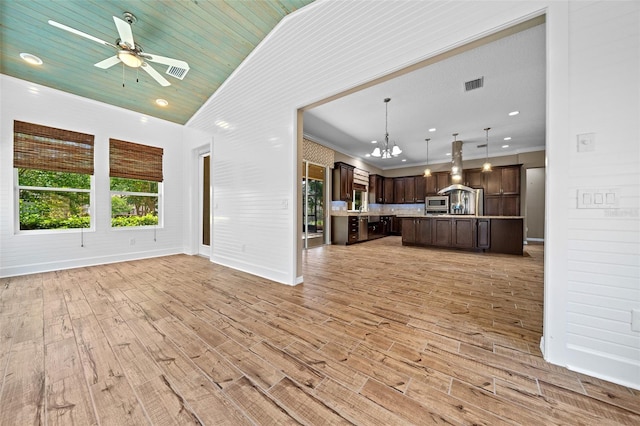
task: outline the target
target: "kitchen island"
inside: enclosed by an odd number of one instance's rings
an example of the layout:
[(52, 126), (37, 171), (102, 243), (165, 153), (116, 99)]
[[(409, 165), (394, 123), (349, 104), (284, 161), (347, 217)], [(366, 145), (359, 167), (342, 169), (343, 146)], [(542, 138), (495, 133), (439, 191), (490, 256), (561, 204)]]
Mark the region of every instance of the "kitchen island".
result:
[(522, 255), (523, 251), (523, 216), (478, 216), (456, 215), (412, 215), (410, 216), (402, 216), (402, 244), (406, 245), (474, 250), (480, 250), (489, 252)]

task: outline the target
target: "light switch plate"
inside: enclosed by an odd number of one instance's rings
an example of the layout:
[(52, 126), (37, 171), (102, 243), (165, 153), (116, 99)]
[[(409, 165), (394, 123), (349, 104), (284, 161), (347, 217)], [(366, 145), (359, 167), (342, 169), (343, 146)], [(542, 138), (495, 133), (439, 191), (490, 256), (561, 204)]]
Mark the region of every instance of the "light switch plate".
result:
[(586, 133), (582, 134), (577, 134), (577, 152), (587, 152), (595, 150), (595, 133)]

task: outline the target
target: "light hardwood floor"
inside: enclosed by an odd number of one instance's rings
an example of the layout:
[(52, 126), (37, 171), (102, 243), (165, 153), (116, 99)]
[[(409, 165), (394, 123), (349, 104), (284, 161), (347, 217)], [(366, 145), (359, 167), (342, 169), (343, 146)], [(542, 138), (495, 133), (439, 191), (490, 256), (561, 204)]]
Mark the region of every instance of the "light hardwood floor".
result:
[(328, 246), (304, 252), (304, 285), (288, 287), (213, 264), (204, 258), (181, 255), (4, 279), (0, 280), (0, 425), (49, 424), (156, 425), (175, 424), (342, 424), (385, 425), (408, 424), (586, 424), (640, 424), (640, 392), (549, 365), (540, 356), (543, 290), (543, 246), (529, 246), (524, 257), (402, 247), (398, 236), (352, 246)]

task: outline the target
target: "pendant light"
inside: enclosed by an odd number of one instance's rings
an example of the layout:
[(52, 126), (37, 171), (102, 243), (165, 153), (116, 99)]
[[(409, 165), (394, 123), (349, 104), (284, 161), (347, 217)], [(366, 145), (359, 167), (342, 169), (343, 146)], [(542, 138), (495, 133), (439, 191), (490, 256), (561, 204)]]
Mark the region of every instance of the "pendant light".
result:
[(452, 146), (452, 158), (451, 175), (452, 181), (457, 183), (462, 180), (462, 169), (463, 171), (462, 162), (462, 148), (463, 142), (456, 139), (458, 133), (453, 133), (454, 139)]
[(427, 158), (426, 156), (427, 167), (424, 171), (424, 177), (428, 177), (432, 176), (431, 170), (429, 167), (429, 143), (430, 139), (429, 138), (425, 139), (425, 140), (427, 144)]
[(491, 172), (492, 170), (491, 164), (488, 159), (488, 147), (489, 141), (488, 136), (489, 130), (492, 128), (488, 127), (484, 129), (486, 133), (486, 141), (485, 145), (486, 151), (485, 162), (482, 167), (482, 172)]
[(391, 98), (384, 98), (385, 106), (385, 138), (383, 147), (381, 148), (377, 146), (376, 147), (371, 154), (371, 156), (380, 158), (385, 159), (396, 157), (403, 152), (394, 142), (392, 149), (389, 146), (388, 119), (388, 104)]

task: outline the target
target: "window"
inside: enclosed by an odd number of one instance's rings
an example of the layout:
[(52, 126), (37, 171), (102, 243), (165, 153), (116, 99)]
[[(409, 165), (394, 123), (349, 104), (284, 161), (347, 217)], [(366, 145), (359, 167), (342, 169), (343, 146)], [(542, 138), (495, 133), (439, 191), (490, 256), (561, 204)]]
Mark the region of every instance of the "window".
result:
[(111, 202), (111, 227), (153, 226), (159, 224), (159, 217), (160, 201), (163, 177), (162, 165), (163, 155), (163, 149), (114, 139), (110, 139), (110, 180)]
[(14, 162), (18, 220), (17, 229), (28, 230), (83, 228), (91, 228), (91, 220), (94, 164), (93, 163), (94, 136), (86, 134), (18, 121), (14, 121)]

